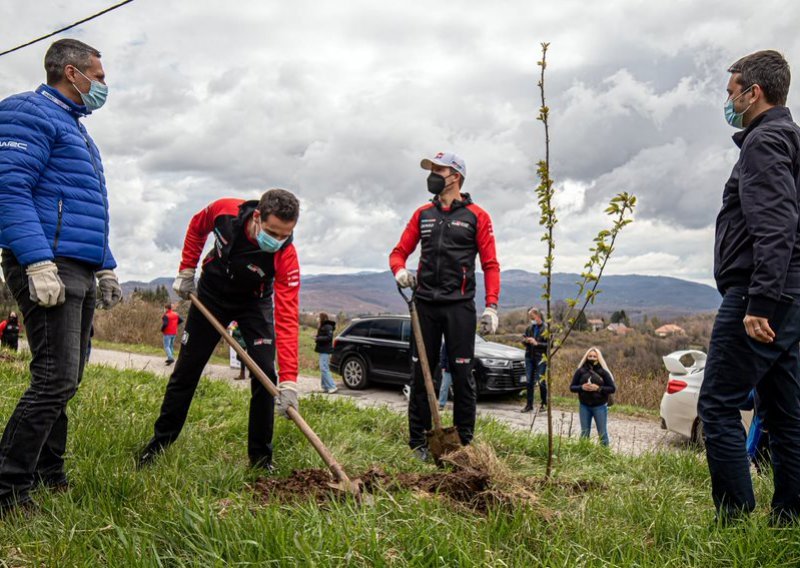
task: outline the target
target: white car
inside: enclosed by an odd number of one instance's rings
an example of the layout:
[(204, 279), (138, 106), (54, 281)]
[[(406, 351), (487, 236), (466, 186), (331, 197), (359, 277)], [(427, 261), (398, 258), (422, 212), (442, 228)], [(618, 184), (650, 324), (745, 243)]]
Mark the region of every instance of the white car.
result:
[[(703, 442), (702, 424), (697, 415), (697, 402), (704, 375), (704, 369), (707, 357), (705, 353), (695, 350), (675, 351), (662, 359), (669, 374), (667, 386), (660, 405), (661, 425), (662, 429), (677, 433), (690, 439), (695, 443), (702, 446)], [(742, 418), (743, 424), (748, 430), (752, 415), (752, 411), (742, 411)]]

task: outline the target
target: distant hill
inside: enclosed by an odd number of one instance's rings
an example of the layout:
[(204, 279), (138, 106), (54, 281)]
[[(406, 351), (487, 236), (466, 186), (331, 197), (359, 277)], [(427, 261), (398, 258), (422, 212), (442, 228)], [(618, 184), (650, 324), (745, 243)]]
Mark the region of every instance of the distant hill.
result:
[[(631, 316), (644, 313), (666, 317), (717, 310), (721, 299), (716, 290), (709, 286), (675, 278), (659, 276), (619, 275), (603, 277), (600, 285), (601, 293), (590, 310), (606, 312), (623, 309)], [(333, 313), (344, 312), (348, 314), (403, 313), (406, 308), (396, 289), (394, 278), (389, 271), (335, 275), (310, 275), (302, 278), (301, 307), (303, 311), (327, 311)], [(542, 304), (541, 297), (543, 276), (522, 270), (508, 270), (501, 273), (502, 287), (500, 307), (507, 310)], [(554, 300), (564, 299), (574, 293), (579, 275), (567, 273), (554, 274)], [(122, 284), (124, 293), (128, 296), (136, 286), (142, 289), (165, 285), (171, 292), (172, 278), (159, 278), (149, 282), (126, 282)], [(478, 298), (484, 297), (482, 275), (478, 274)]]

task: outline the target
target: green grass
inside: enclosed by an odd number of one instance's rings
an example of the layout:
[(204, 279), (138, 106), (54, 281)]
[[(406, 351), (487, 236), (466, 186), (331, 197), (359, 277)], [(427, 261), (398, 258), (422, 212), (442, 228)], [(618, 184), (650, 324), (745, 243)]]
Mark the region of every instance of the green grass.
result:
[[(68, 494), (35, 493), (42, 511), (28, 520), (15, 516), (0, 522), (0, 566), (604, 566), (794, 566), (800, 562), (800, 529), (771, 530), (765, 522), (771, 482), (765, 477), (755, 480), (760, 506), (751, 521), (735, 529), (711, 529), (712, 509), (703, 457), (687, 451), (627, 458), (588, 442), (563, 442), (557, 464), (556, 479), (601, 481), (604, 488), (576, 495), (558, 483), (538, 492), (541, 507), (491, 511), (486, 517), (412, 492), (377, 493), (372, 504), (358, 505), (351, 501), (318, 505), (312, 502), (259, 504), (245, 486), (258, 476), (246, 467), (247, 393), (218, 381), (201, 381), (182, 436), (154, 467), (136, 472), (133, 458), (151, 433), (164, 389), (165, 379), (141, 372), (121, 372), (91, 365), (69, 409), (71, 427), (67, 463), (73, 487)], [(300, 402), (307, 420), (351, 473), (360, 473), (374, 463), (388, 471), (432, 471), (433, 467), (413, 461), (405, 445), (405, 417), (382, 409), (357, 409), (351, 402), (312, 397)], [(489, 442), (518, 474), (532, 478), (543, 475), (545, 453), (545, 437), (513, 432), (494, 420), (479, 420), (478, 439)], [(295, 468), (321, 467), (321, 461), (291, 423), (277, 419), (275, 442), (277, 475), (286, 476)], [(23, 361), (0, 364), (0, 420), (6, 421), (27, 381)]]

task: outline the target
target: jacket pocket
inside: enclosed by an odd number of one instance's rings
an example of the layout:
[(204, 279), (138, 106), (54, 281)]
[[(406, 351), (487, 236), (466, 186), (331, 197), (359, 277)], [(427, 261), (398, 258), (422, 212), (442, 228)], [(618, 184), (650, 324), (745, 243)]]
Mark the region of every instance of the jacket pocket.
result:
[(53, 249), (53, 253), (55, 253), (59, 242), (62, 225), (63, 213), (63, 199), (59, 199), (57, 205), (57, 221), (56, 228), (54, 236)]

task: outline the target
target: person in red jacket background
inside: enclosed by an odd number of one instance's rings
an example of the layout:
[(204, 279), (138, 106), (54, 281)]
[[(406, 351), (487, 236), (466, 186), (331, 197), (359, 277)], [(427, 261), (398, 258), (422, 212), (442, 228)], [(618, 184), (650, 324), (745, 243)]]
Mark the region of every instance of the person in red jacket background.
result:
[[(299, 214), (299, 202), (293, 194), (283, 189), (270, 189), (257, 201), (226, 198), (212, 203), (193, 217), (187, 229), (179, 272), (172, 288), (185, 300), (194, 293), (224, 327), (235, 319), (238, 323), (250, 356), (278, 387), (279, 396), (276, 402), (258, 380), (251, 378), (251, 394), (248, 437), (248, 456), (253, 467), (272, 469), (272, 445), (274, 408), (285, 417), (289, 406), (297, 408), (297, 393), (300, 271), (292, 236)], [(154, 435), (140, 455), (139, 466), (147, 465), (178, 437), (185, 422), (194, 393), (203, 370), (220, 338), (218, 333), (193, 304), (189, 311), (175, 368), (169, 380), (159, 416), (154, 427)], [(202, 262), (202, 274), (196, 287), (195, 273), (207, 236), (214, 231), (214, 246)], [(280, 373), (280, 382), (274, 365), (276, 351)]]
[(161, 331), (163, 335), (163, 344), (166, 356), (166, 365), (171, 365), (174, 361), (174, 341), (178, 331), (178, 326), (183, 323), (183, 320), (177, 312), (173, 311), (173, 304), (166, 304), (164, 313), (162, 316), (162, 322)]
[[(447, 346), (449, 367), (453, 380), (454, 402), (454, 419), (462, 444), (469, 444), (473, 437), (476, 412), (476, 387), (472, 372), (476, 323), (475, 288), (475, 257), (480, 254), (485, 286), (485, 309), (480, 319), (481, 334), (495, 333), (498, 324), (497, 305), (500, 289), (500, 268), (497, 260), (491, 219), (486, 211), (474, 204), (469, 194), (460, 192), (467, 172), (464, 161), (455, 154), (440, 152), (431, 159), (423, 159), (420, 167), (431, 172), (427, 181), (428, 190), (435, 197), (414, 212), (397, 245), (390, 254), (390, 267), (399, 285), (414, 289), (425, 348), (434, 375), (443, 334)], [(421, 460), (428, 460), (428, 453), (424, 432), (431, 429), (431, 417), (419, 361), (415, 353), (409, 408), (410, 446)], [(405, 264), (419, 242), (422, 246), (416, 276), (407, 270)]]

